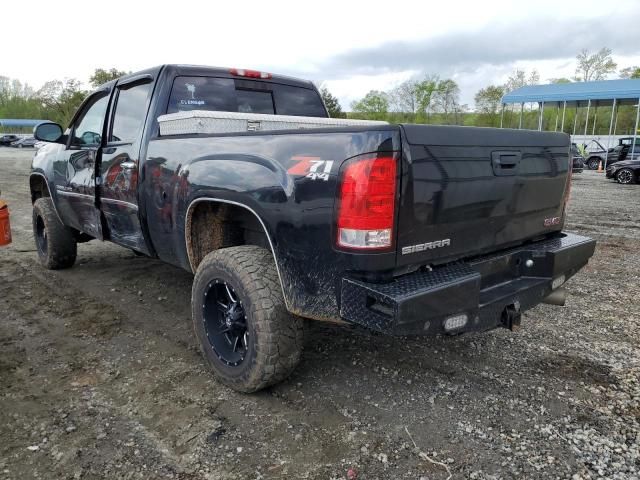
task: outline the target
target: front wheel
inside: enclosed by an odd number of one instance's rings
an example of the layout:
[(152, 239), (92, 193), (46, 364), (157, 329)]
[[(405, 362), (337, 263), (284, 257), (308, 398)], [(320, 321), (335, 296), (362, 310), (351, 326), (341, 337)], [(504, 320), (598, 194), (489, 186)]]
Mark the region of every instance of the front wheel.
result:
[(621, 184), (630, 184), (635, 183), (635, 177), (634, 173), (631, 169), (625, 168), (619, 170), (616, 174), (616, 180)]
[(289, 313), (286, 308), (273, 256), (265, 249), (254, 246), (239, 246), (217, 250), (207, 255), (197, 269), (192, 290), (192, 316), (195, 332), (206, 360), (220, 381), (239, 392), (253, 392), (282, 381), (294, 370), (301, 357), (303, 338), (303, 320)]
[(592, 170), (597, 170), (598, 167), (600, 162), (600, 158), (594, 157), (593, 157), (589, 159), (587, 164), (589, 169)]
[(77, 242), (72, 231), (60, 221), (55, 211), (53, 204), (52, 199), (48, 197), (44, 197), (36, 200), (33, 206), (33, 229), (38, 257), (41, 264), (46, 268), (51, 270), (70, 268), (75, 262), (77, 254)]

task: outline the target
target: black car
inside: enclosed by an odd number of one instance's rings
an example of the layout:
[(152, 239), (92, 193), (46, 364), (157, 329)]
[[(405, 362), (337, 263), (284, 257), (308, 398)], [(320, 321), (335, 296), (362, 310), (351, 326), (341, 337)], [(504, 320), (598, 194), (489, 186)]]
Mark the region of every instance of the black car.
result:
[(575, 143), (571, 143), (571, 152), (573, 160), (572, 167), (572, 173), (582, 173), (584, 168), (584, 157), (580, 153)]
[(635, 156), (635, 158), (621, 161), (607, 167), (606, 172), (606, 177), (615, 179), (618, 183), (625, 184), (632, 184), (637, 182), (640, 177), (640, 157)]
[(37, 141), (34, 137), (25, 137), (11, 143), (10, 146), (16, 148), (33, 148), (35, 145)]
[(8, 134), (9, 135), (4, 135), (0, 136), (0, 145), (3, 146), (7, 146), (21, 138), (16, 135)]

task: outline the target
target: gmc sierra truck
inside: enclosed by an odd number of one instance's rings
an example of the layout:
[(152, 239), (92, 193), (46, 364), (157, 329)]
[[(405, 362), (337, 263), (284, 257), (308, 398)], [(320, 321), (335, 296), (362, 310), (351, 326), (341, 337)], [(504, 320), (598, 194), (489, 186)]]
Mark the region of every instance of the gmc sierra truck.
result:
[(40, 124), (34, 132), (37, 139), (51, 142), (35, 154), (30, 179), (35, 240), (40, 263), (51, 270), (73, 266), (79, 241), (107, 240), (195, 273), (191, 303), (194, 330), (209, 365), (222, 382), (240, 391), (252, 392), (280, 381), (290, 374), (301, 357), (304, 319), (359, 325), (389, 335), (453, 334), (519, 326), (522, 312), (540, 303), (564, 304), (562, 284), (585, 265), (594, 252), (594, 240), (562, 231), (570, 192), (572, 162), (569, 137), (565, 134), (503, 129), (417, 125), (330, 119), (316, 88), (309, 82), (251, 70), (165, 65), (110, 81), (88, 96), (65, 131), (55, 123)]

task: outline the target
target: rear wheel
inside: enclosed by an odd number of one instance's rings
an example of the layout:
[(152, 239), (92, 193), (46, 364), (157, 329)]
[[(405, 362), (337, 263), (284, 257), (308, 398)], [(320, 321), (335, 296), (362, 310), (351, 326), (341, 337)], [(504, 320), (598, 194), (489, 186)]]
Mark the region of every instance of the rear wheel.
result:
[(282, 381), (293, 371), (301, 356), (303, 339), (303, 320), (289, 313), (286, 308), (273, 257), (268, 250), (254, 246), (241, 246), (221, 249), (208, 254), (198, 267), (192, 289), (192, 315), (195, 332), (207, 362), (221, 382), (240, 392), (253, 392)]
[(51, 198), (47, 197), (43, 197), (36, 200), (33, 206), (33, 230), (39, 262), (47, 269), (61, 269), (70, 268), (75, 262), (77, 254), (77, 243), (72, 230), (61, 223), (54, 209)]
[(601, 160), (600, 158), (596, 157), (591, 157), (590, 159), (589, 157), (587, 164), (589, 169), (592, 170), (596, 170), (598, 167)]
[(635, 177), (634, 173), (631, 169), (625, 168), (619, 170), (616, 174), (616, 180), (621, 184), (630, 184), (635, 183)]

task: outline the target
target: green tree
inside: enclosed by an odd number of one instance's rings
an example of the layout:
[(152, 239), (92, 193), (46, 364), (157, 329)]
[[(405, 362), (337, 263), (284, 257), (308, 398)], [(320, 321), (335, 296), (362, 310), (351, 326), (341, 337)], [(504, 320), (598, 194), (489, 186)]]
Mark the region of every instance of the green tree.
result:
[(365, 95), (365, 97), (358, 101), (354, 101), (351, 106), (353, 112), (366, 116), (373, 119), (384, 119), (389, 111), (389, 101), (387, 93), (375, 90), (372, 90)]
[(640, 79), (640, 67), (638, 66), (631, 66), (625, 68), (620, 71), (620, 78), (631, 79)]
[(507, 81), (504, 87), (506, 93), (507, 93), (527, 85), (534, 85), (539, 83), (540, 79), (539, 74), (535, 68), (529, 74), (524, 70), (516, 69), (513, 74), (509, 76)]
[(433, 98), (434, 110), (442, 113), (443, 115), (444, 122), (448, 124), (452, 123), (450, 116), (452, 113), (454, 116), (453, 123), (458, 123), (458, 114), (460, 113), (459, 102), (460, 91), (459, 87), (455, 81), (451, 79), (447, 79), (439, 81), (436, 89), (433, 94)]
[(320, 90), (321, 97), (326, 107), (331, 118), (341, 118), (344, 116), (339, 102), (337, 98), (329, 92), (326, 86), (323, 86)]
[(576, 57), (577, 62), (575, 81), (595, 81), (604, 79), (609, 74), (616, 70), (617, 64), (613, 61), (611, 49), (604, 47), (592, 55), (587, 49), (583, 49)]
[(406, 116), (410, 121), (421, 122), (428, 118), (432, 109), (434, 93), (438, 87), (438, 76), (427, 75), (421, 80), (415, 78), (407, 80), (403, 82), (388, 93), (391, 108), (397, 112), (410, 115)]
[(68, 125), (73, 115), (87, 94), (81, 87), (81, 83), (75, 79), (66, 79), (64, 82), (59, 80), (53, 80), (45, 83), (43, 87), (37, 92), (37, 96), (48, 113), (48, 118), (62, 125)]
[(504, 86), (490, 85), (478, 91), (474, 98), (477, 111), (481, 117), (484, 125), (491, 126), (499, 126), (499, 111), (501, 104), (501, 100), (505, 92)]
[(89, 82), (92, 87), (96, 88), (105, 83), (118, 78), (122, 76), (126, 75), (131, 72), (117, 70), (116, 68), (111, 68), (109, 71), (98, 67), (94, 72), (89, 78)]
[(571, 80), (564, 77), (561, 77), (557, 78), (553, 78), (549, 79), (549, 82), (553, 84), (563, 84), (572, 83), (572, 81)]

